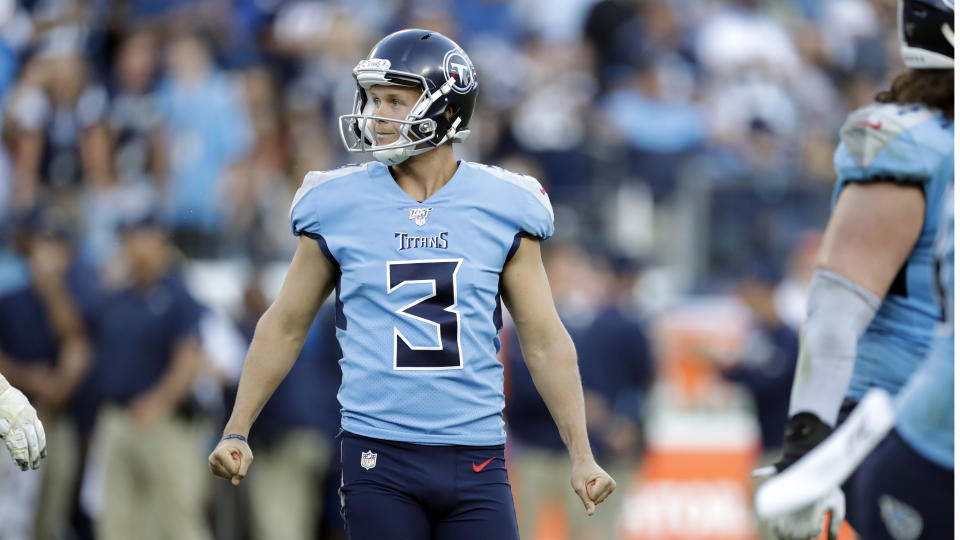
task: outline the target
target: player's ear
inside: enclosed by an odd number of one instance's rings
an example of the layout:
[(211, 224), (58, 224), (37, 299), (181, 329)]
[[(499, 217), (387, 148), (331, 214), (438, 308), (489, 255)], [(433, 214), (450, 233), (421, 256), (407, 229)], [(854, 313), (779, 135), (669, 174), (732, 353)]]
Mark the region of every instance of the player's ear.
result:
[(448, 105), (445, 110), (444, 113), (446, 119), (450, 119), (453, 115), (454, 114), (454, 110), (452, 106)]

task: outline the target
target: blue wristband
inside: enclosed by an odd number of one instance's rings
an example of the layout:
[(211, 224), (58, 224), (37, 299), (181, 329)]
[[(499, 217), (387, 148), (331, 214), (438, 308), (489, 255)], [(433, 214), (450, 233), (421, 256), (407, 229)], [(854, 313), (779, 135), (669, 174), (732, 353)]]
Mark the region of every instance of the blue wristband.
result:
[(233, 439), (237, 439), (243, 441), (241, 442), (247, 443), (247, 438), (241, 435), (237, 434), (231, 434), (224, 436), (221, 440)]

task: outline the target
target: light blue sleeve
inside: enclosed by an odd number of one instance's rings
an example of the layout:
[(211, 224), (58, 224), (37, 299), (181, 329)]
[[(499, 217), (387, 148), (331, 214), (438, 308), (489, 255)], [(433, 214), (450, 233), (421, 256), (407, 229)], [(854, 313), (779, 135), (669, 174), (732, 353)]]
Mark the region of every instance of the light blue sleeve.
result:
[(537, 179), (530, 176), (512, 172), (495, 166), (477, 165), (491, 175), (505, 182), (503, 189), (497, 197), (504, 197), (505, 200), (497, 201), (497, 205), (502, 205), (503, 210), (509, 213), (509, 220), (513, 221), (518, 231), (543, 240), (552, 236), (554, 232), (554, 212), (548, 194)]
[(944, 118), (940, 112), (920, 105), (873, 104), (857, 110), (848, 117), (841, 129), (841, 141), (835, 154), (834, 163), (841, 187), (848, 182), (875, 181), (879, 179), (925, 184), (933, 177), (953, 148), (953, 124)]
[(343, 215), (345, 209), (337, 207), (344, 204), (344, 182), (348, 182), (351, 175), (365, 172), (363, 165), (349, 165), (328, 171), (311, 171), (307, 173), (293, 200), (289, 215), (292, 234), (299, 235), (322, 236), (333, 225), (332, 221)]
[(322, 235), (324, 227), (323, 217), (326, 213), (325, 208), (322, 184), (318, 181), (323, 173), (311, 170), (305, 177), (293, 200), (290, 212), (290, 218), (291, 232), (297, 236), (304, 234)]
[(529, 184), (529, 189), (524, 188), (525, 193), (517, 195), (522, 201), (518, 216), (520, 231), (543, 240), (550, 238), (554, 233), (554, 216), (553, 209), (546, 191), (537, 180), (531, 177), (523, 177)]

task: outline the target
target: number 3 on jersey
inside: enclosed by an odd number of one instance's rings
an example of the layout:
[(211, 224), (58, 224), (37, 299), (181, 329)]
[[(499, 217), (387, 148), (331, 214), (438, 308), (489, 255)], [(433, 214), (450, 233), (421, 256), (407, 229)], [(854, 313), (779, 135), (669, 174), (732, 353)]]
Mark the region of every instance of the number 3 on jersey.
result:
[(457, 274), (463, 259), (437, 259), (433, 260), (387, 261), (387, 293), (391, 294), (409, 284), (431, 284), (433, 292), (424, 296), (396, 311), (398, 315), (432, 326), (437, 330), (435, 344), (421, 347), (413, 346), (398, 328), (394, 325), (394, 368), (401, 370), (458, 369), (463, 367), (459, 340), (460, 332), (460, 313), (455, 310), (457, 306)]

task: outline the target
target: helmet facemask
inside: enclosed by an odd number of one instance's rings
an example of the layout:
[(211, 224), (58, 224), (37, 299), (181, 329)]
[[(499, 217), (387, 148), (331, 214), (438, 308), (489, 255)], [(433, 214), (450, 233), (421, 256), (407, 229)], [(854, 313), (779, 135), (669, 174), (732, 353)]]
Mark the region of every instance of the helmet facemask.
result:
[[(450, 82), (431, 92), (425, 78), (416, 74), (390, 70), (390, 61), (381, 59), (368, 59), (360, 62), (353, 71), (357, 86), (353, 107), (353, 113), (340, 116), (340, 131), (342, 140), (348, 152), (371, 152), (375, 159), (389, 166), (400, 163), (412, 156), (421, 154), (450, 141), (460, 142), (469, 135), (469, 130), (456, 131), (461, 119), (457, 114), (455, 119), (447, 120), (444, 113), (447, 107), (446, 95), (450, 92), (452, 86)], [(421, 89), (421, 93), (404, 120), (372, 115), (373, 105), (367, 91), (374, 85), (415, 87)], [(382, 145), (376, 145), (375, 125), (378, 120), (398, 124), (398, 138), (393, 142)]]

